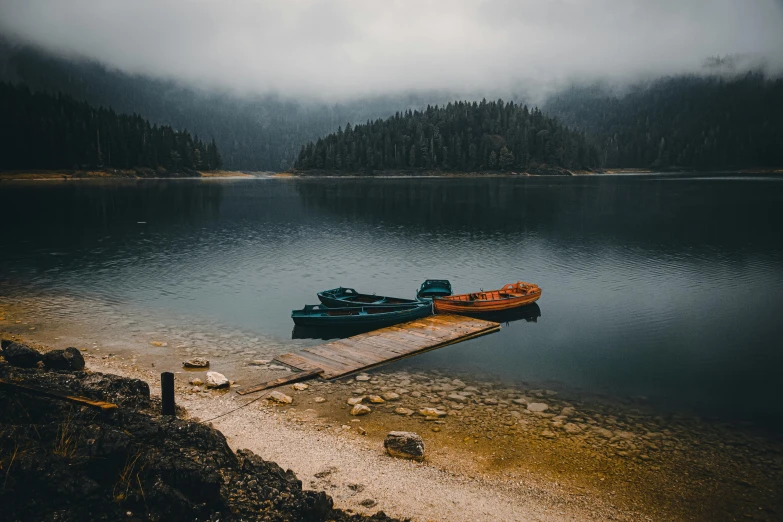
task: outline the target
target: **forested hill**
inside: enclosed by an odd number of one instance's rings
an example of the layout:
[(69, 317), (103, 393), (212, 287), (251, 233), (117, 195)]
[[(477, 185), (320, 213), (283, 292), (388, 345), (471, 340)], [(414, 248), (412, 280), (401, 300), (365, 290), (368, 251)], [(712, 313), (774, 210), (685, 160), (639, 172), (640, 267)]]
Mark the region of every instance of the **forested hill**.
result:
[(527, 107), (500, 100), (491, 102), (462, 102), (450, 103), (443, 107), (434, 106), (422, 111), (399, 112), (390, 118), (346, 128), (303, 146), (295, 166), (301, 170), (320, 169), (353, 172), (391, 169), (400, 170), (415, 170), (472, 171), (491, 170), (508, 171), (553, 166), (569, 169), (584, 169), (598, 166), (598, 156), (595, 148), (587, 144), (583, 135), (570, 130), (554, 119), (546, 117), (537, 108), (530, 112)]
[(180, 172), (184, 170), (213, 170), (221, 167), (221, 156), (213, 139), (208, 145), (185, 131), (177, 131), (167, 126), (154, 126), (140, 116), (119, 114), (110, 109), (96, 108), (67, 96), (33, 92), (27, 87), (0, 83), (0, 169), (44, 169), (107, 168), (127, 169), (143, 167), (153, 169), (161, 167), (169, 172)]
[(698, 168), (783, 167), (783, 80), (766, 79), (762, 74), (750, 73), (744, 76), (728, 79), (715, 76), (685, 76), (662, 79), (646, 85), (637, 85), (624, 94), (614, 94), (601, 87), (576, 87), (551, 96), (544, 107), (548, 114), (555, 115), (565, 123), (585, 132), (592, 143), (598, 146), (602, 167), (647, 167), (658, 168), (675, 167)]

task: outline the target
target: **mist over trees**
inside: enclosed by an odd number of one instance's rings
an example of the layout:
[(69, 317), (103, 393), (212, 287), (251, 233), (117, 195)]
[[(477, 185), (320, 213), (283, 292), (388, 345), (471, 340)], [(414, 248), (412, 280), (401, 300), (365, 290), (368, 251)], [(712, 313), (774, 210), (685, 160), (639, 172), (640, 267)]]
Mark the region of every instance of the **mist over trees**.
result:
[(141, 116), (118, 114), (111, 109), (95, 108), (84, 102), (76, 101), (68, 96), (33, 92), (27, 87), (0, 83), (0, 167), (7, 169), (65, 169), (97, 167), (127, 169), (142, 167), (154, 169), (161, 167), (171, 172), (184, 170), (212, 170), (220, 168), (222, 160), (214, 140), (207, 144), (185, 131), (177, 131), (168, 126), (152, 125)]
[(554, 119), (546, 117), (537, 109), (531, 111), (512, 102), (484, 101), (479, 103), (462, 102), (450, 103), (443, 107), (434, 106), (422, 111), (399, 112), (387, 119), (346, 128), (303, 146), (295, 166), (301, 170), (314, 169), (357, 171), (380, 169), (431, 169), (461, 171), (526, 169), (542, 165), (550, 165), (573, 169), (581, 169), (599, 166), (596, 148), (587, 144), (583, 135), (569, 130)]
[[(126, 74), (91, 61), (64, 59), (28, 46), (11, 46), (0, 37), (0, 81), (29, 85), (31, 90), (65, 94), (95, 106), (110, 107), (119, 113), (138, 113), (155, 125), (186, 128), (202, 137), (214, 138), (226, 169), (279, 171), (291, 168), (300, 156), (302, 145), (322, 139), (348, 122), (364, 122), (415, 111), (426, 113), (427, 103), (443, 107), (456, 96), (447, 92), (402, 93), (394, 96), (360, 98), (349, 102), (335, 103), (288, 99), (272, 95), (240, 95), (199, 90), (171, 81)], [(783, 83), (754, 72), (748, 75), (682, 76), (662, 79), (615, 92), (606, 87), (580, 86), (554, 92), (539, 104), (545, 114), (580, 132), (597, 151), (596, 161), (589, 160), (589, 166), (663, 169), (668, 168), (739, 168), (783, 165)], [(472, 130), (469, 144), (463, 128), (455, 142), (436, 146), (427, 115), (420, 133), (415, 129), (405, 131), (412, 141), (423, 141), (430, 159), (418, 149), (412, 168), (449, 168), (453, 170), (502, 168), (497, 140), (481, 141), (484, 134), (510, 139), (502, 132)], [(529, 161), (558, 165), (573, 161), (568, 150), (555, 155), (550, 150), (542, 156), (528, 144), (527, 152), (514, 145), (515, 137), (505, 146), (514, 157), (511, 169), (521, 169), (525, 153), (530, 154)], [(372, 144), (373, 156), (355, 160), (359, 170), (375, 164), (394, 169), (401, 157), (392, 150), (393, 162), (388, 163), (384, 144)], [(475, 145), (476, 161), (471, 161), (470, 144)], [(410, 142), (408, 146), (406, 168), (410, 168)], [(529, 99), (525, 96), (511, 96), (516, 101)], [(441, 147), (448, 148), (445, 164)]]
[(675, 167), (698, 168), (759, 167), (783, 165), (783, 79), (768, 79), (760, 73), (748, 73), (743, 76), (684, 76), (661, 79), (646, 85), (636, 85), (623, 94), (613, 94), (604, 88), (596, 86), (572, 88), (550, 96), (544, 107), (547, 112), (558, 117), (565, 123), (585, 132), (590, 142), (598, 147), (602, 167), (641, 167), (660, 168)]

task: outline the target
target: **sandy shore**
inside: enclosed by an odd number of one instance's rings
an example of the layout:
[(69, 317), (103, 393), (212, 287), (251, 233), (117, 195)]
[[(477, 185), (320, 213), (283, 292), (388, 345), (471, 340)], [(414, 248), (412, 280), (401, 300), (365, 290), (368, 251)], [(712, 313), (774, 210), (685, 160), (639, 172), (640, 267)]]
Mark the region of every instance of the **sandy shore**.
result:
[[(783, 511), (783, 444), (727, 425), (684, 416), (661, 416), (637, 404), (587, 403), (544, 389), (524, 389), (437, 372), (411, 372), (380, 369), (365, 376), (332, 382), (310, 381), (307, 390), (279, 389), (294, 399), (292, 405), (278, 405), (253, 395), (242, 397), (232, 391), (288, 373), (267, 359), (228, 363), (211, 355), (212, 368), (238, 381), (231, 391), (213, 391), (189, 382), (206, 377), (204, 372), (186, 372), (180, 367), (183, 359), (200, 353), (172, 345), (162, 346), (119, 341), (111, 329), (112, 340), (84, 332), (75, 324), (59, 325), (37, 321), (33, 312), (25, 314), (0, 302), (0, 336), (29, 341), (41, 348), (75, 346), (83, 350), (89, 369), (145, 379), (157, 395), (160, 370), (176, 371), (178, 404), (186, 408), (190, 417), (205, 421), (230, 412), (210, 422), (225, 434), (233, 450), (246, 448), (295, 472), (308, 488), (324, 490), (334, 497), (337, 507), (367, 514), (381, 509), (390, 515), (420, 520), (730, 520), (735, 519), (776, 520)], [(425, 439), (427, 457), (423, 464), (395, 459), (385, 455), (381, 441), (392, 430), (416, 431)], [(417, 411), (424, 406), (441, 409), (446, 415), (436, 420), (394, 413), (399, 407)], [(363, 417), (351, 417), (346, 399), (361, 396), (373, 412)], [(370, 396), (393, 393), (400, 397), (380, 403), (369, 403)], [(545, 411), (531, 411), (530, 403), (546, 404)]]

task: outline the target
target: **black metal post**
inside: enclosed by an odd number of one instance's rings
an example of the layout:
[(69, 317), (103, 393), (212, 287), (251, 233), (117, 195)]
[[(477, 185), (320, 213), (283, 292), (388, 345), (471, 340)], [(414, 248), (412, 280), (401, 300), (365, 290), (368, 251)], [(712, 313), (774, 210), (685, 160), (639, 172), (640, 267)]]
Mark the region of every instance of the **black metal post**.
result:
[(175, 415), (175, 404), (174, 381), (174, 374), (170, 372), (163, 372), (161, 375), (162, 415)]

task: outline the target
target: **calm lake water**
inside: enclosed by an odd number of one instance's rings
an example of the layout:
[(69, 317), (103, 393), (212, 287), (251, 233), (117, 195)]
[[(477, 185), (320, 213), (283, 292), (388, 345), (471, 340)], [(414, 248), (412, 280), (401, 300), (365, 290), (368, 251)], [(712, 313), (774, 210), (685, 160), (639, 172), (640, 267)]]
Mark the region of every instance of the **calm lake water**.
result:
[[(312, 180), (287, 179), (0, 183), (0, 206), (4, 214), (0, 263), (0, 297), (41, 296), (43, 312), (65, 315), (64, 308), (98, 303), (89, 318), (131, 327), (152, 317), (167, 324), (212, 324), (254, 336), (251, 341), (272, 346), (272, 354), (323, 341), (292, 338), (291, 309), (317, 302), (315, 291), (343, 285), (368, 293), (411, 297), (424, 278), (450, 278), (457, 292), (496, 288), (517, 280), (535, 282), (544, 289), (539, 304), (495, 334), (394, 363), (398, 368), (436, 368), (494, 376), (503, 380), (619, 397), (646, 396), (653, 407), (744, 421), (781, 433), (783, 413), (783, 232), (783, 178), (669, 175), (555, 178)], [(70, 298), (69, 305), (47, 305), (46, 295)]]

